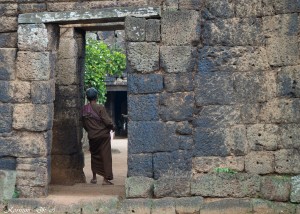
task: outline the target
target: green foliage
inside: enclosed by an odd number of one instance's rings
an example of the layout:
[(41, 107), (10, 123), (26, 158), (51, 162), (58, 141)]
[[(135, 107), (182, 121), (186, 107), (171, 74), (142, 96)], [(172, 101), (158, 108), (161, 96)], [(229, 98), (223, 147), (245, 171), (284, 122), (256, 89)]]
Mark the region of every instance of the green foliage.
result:
[(12, 198), (19, 198), (20, 194), (20, 191), (16, 188), (15, 188)]
[(85, 75), (84, 77), (85, 89), (92, 87), (96, 88), (99, 92), (98, 102), (105, 103), (106, 99), (106, 90), (105, 79), (107, 75), (116, 75), (120, 76), (126, 67), (126, 55), (116, 50), (111, 50), (104, 42), (92, 39), (88, 39), (86, 44), (85, 61)]
[(226, 173), (234, 174), (238, 173), (234, 170), (229, 168), (223, 168), (217, 167), (219, 168), (215, 168), (214, 171), (218, 173)]

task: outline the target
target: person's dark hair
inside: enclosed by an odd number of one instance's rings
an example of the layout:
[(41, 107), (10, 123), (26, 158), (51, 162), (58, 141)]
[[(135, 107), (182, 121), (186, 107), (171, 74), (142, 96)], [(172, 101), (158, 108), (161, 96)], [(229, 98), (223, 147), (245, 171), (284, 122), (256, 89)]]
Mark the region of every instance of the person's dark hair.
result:
[(95, 88), (91, 87), (92, 88), (88, 88), (86, 91), (86, 96), (89, 102), (90, 101), (97, 100), (98, 94), (98, 92)]

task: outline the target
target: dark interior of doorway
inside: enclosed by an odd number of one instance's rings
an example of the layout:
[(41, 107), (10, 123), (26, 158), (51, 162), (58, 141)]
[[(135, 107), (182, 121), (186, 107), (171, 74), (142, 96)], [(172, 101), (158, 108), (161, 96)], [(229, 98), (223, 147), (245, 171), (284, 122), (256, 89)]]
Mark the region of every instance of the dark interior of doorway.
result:
[(115, 136), (120, 137), (127, 137), (127, 91), (108, 91), (107, 94), (107, 100), (105, 104), (105, 106), (113, 121), (116, 126), (116, 129)]

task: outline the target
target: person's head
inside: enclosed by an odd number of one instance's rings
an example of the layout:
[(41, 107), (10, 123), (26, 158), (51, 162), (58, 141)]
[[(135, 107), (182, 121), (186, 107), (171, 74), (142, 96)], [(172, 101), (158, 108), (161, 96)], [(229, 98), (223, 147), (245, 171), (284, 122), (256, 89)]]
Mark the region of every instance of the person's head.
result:
[(88, 88), (86, 91), (86, 96), (89, 102), (90, 101), (94, 101), (94, 100), (96, 101), (98, 97), (98, 92), (95, 88), (91, 87), (92, 88)]

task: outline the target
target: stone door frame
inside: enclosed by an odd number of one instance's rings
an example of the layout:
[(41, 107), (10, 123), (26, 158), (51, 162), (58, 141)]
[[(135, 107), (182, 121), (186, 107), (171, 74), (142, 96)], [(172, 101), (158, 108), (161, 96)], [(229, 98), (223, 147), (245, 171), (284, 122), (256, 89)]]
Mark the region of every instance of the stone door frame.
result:
[(18, 47), (21, 54), (28, 54), (34, 56), (34, 65), (36, 70), (37, 76), (32, 77), (37, 86), (36, 90), (42, 90), (41, 95), (31, 102), (34, 107), (43, 108), (41, 117), (36, 119), (45, 120), (45, 122), (37, 122), (39, 127), (30, 127), (27, 131), (44, 133), (46, 139), (41, 142), (42, 148), (39, 150), (45, 150), (42, 155), (43, 164), (46, 171), (42, 173), (41, 177), (37, 177), (37, 181), (43, 180), (42, 185), (40, 182), (38, 190), (31, 192), (30, 195), (25, 195), (25, 197), (36, 197), (43, 196), (48, 194), (48, 189), (51, 179), (51, 152), (53, 137), (54, 98), (55, 96), (55, 79), (54, 74), (57, 61), (56, 53), (60, 35), (57, 30), (59, 25), (66, 25), (73, 24), (77, 25), (84, 24), (92, 24), (124, 21), (126, 17), (149, 18), (157, 19), (161, 17), (161, 7), (125, 8), (111, 8), (95, 10), (81, 11), (55, 12), (47, 12), (24, 14), (20, 14), (18, 18)]

